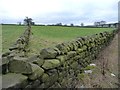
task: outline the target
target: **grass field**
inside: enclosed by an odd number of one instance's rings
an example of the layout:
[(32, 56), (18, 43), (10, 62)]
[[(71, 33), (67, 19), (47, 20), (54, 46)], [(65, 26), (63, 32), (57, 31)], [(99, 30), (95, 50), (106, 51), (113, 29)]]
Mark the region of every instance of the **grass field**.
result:
[[(32, 26), (32, 30), (33, 34), (31, 38), (30, 45), (30, 49), (32, 54), (38, 53), (40, 49), (52, 46), (62, 42), (71, 40), (81, 36), (91, 35), (96, 33), (100, 33), (100, 32), (113, 30), (113, 28), (88, 28), (72, 27), (68, 27), (52, 26)], [(2, 28), (3, 28), (2, 33), (2, 38), (3, 52), (9, 51), (8, 50), (8, 49), (11, 45), (15, 44), (14, 43), (20, 35), (24, 32), (25, 28), (25, 26), (9, 25), (3, 25)]]

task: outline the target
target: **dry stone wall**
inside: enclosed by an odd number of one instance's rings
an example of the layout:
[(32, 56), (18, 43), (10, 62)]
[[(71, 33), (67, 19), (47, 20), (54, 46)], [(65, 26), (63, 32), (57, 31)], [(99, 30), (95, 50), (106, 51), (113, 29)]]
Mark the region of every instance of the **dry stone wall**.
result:
[(3, 56), (7, 56), (11, 54), (13, 54), (10, 56), (14, 55), (12, 56), (19, 55), (21, 53), (26, 51), (26, 47), (28, 46), (31, 33), (31, 27), (27, 27), (27, 28), (23, 34), (18, 38), (14, 45), (13, 45), (8, 49), (11, 51), (4, 54), (3, 55)]
[[(53, 88), (74, 88), (78, 79), (78, 74), (80, 74), (86, 66), (90, 64), (97, 56), (102, 49), (103, 49), (108, 45), (115, 35), (117, 31), (115, 30), (114, 30), (110, 32), (105, 32), (97, 34), (91, 36), (81, 37), (69, 42), (64, 42), (66, 43), (59, 44), (53, 47), (47, 48), (41, 50), (39, 55), (33, 56), (29, 58), (21, 57), (16, 56), (9, 60), (8, 61), (7, 67), (8, 67), (7, 71), (3, 76), (3, 88), (9, 89), (16, 88), (22, 89), (33, 88), (44, 88), (48, 89)], [(8, 80), (13, 80), (13, 82), (9, 82)]]
[(1, 68), (2, 66), (2, 71), (1, 69), (2, 73), (6, 73), (8, 70), (7, 71), (8, 66), (7, 68), (8, 65), (7, 65), (10, 60), (14, 57), (17, 56), (22, 57), (26, 56), (27, 49), (27, 45), (28, 46), (31, 33), (31, 27), (27, 27), (27, 28), (23, 34), (18, 38), (14, 45), (13, 45), (9, 48), (9, 52), (7, 52), (3, 54), (2, 55), (2, 65), (0, 65)]

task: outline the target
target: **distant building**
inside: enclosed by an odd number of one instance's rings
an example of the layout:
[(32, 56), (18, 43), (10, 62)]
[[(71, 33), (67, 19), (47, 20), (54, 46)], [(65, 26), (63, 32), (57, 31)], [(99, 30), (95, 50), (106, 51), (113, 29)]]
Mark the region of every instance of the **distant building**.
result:
[(110, 23), (108, 24), (104, 24), (96, 26), (96, 27), (100, 27), (111, 28), (118, 28), (118, 23)]

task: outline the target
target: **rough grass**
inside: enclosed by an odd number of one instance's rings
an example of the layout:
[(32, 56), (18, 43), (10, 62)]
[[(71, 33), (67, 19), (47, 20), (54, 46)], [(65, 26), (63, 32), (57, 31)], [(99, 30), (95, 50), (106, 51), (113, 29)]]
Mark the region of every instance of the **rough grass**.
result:
[(22, 26), (10, 25), (2, 25), (2, 52), (4, 52), (8, 51), (9, 47), (14, 44), (17, 39), (24, 31), (24, 28), (26, 27)]
[[(113, 28), (85, 28), (73, 27), (69, 27), (53, 26), (32, 26), (32, 30), (33, 34), (31, 38), (30, 47), (30, 52), (33, 54), (38, 53), (40, 49), (52, 46), (62, 42), (71, 40), (81, 36), (91, 35), (93, 34), (100, 33), (100, 32), (113, 30)], [(3, 52), (6, 52), (11, 45), (14, 44), (14, 43), (20, 35), (24, 32), (25, 28), (25, 26), (9, 25), (3, 25), (2, 28), (2, 46)]]

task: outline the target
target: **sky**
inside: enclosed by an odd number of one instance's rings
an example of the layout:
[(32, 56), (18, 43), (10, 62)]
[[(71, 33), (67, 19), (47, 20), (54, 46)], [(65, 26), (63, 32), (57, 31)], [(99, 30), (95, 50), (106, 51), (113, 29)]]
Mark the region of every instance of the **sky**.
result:
[(27, 16), (33, 19), (34, 22), (38, 24), (57, 24), (55, 23), (69, 24), (73, 23), (75, 25), (79, 25), (82, 23), (84, 23), (84, 25), (93, 25), (94, 22), (103, 20), (107, 22), (108, 23), (117, 22), (118, 20), (118, 1), (120, 1), (120, 0), (0, 0), (0, 23), (12, 23), (23, 22), (24, 18)]
[(118, 20), (120, 23), (120, 2), (119, 0), (118, 11)]

